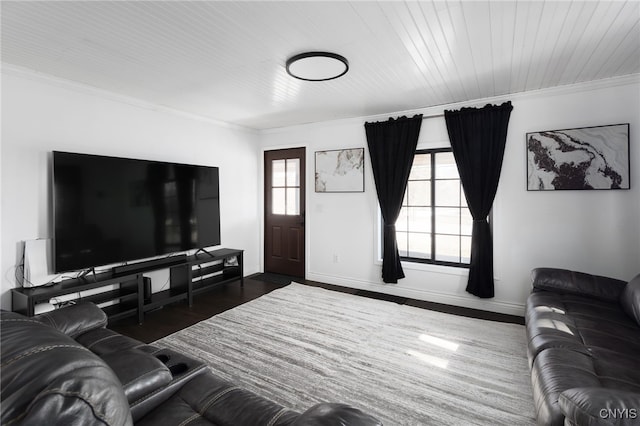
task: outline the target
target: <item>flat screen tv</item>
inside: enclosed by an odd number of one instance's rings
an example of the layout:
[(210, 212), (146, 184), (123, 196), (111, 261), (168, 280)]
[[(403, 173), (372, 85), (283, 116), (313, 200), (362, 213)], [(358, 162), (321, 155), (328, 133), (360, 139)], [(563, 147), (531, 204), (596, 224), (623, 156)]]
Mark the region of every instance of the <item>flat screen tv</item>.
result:
[(54, 265), (56, 273), (86, 269), (98, 266), (137, 260), (220, 244), (219, 169), (211, 167), (63, 152), (53, 151)]

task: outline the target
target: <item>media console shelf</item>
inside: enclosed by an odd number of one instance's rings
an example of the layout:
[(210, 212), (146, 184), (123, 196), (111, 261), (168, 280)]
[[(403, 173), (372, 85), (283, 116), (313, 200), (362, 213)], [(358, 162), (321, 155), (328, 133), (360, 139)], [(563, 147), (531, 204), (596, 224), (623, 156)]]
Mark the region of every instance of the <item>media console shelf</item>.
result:
[(213, 288), (219, 285), (234, 281), (239, 279), (242, 287), (244, 285), (243, 262), (243, 250), (224, 248), (187, 257), (184, 264), (170, 267), (170, 289), (152, 295), (152, 301), (144, 306), (145, 310), (153, 309), (160, 305), (167, 304), (164, 300), (171, 300), (182, 295), (191, 307), (193, 303), (193, 296)]
[(138, 270), (129, 270), (125, 273), (104, 272), (97, 274), (66, 280), (52, 286), (28, 288), (12, 288), (12, 310), (28, 316), (34, 316), (36, 304), (48, 303), (52, 298), (82, 292), (112, 285), (118, 285), (117, 289), (80, 297), (76, 300), (89, 301), (98, 304), (111, 301), (118, 302), (102, 308), (108, 314), (110, 321), (137, 314), (139, 324), (144, 322), (144, 312), (175, 302), (186, 301), (191, 307), (194, 296), (217, 286), (237, 280), (244, 286), (243, 263), (243, 250), (223, 248), (186, 257), (168, 267), (170, 271), (170, 289), (152, 294), (149, 300), (144, 299), (143, 273), (168, 268), (161, 265), (143, 268)]
[(143, 289), (143, 276), (141, 272), (124, 275), (117, 275), (110, 272), (104, 272), (94, 275), (89, 275), (79, 278), (68, 279), (54, 285), (29, 288), (12, 288), (12, 310), (28, 316), (35, 316), (35, 308), (37, 304), (49, 303), (51, 299), (58, 297), (114, 285), (118, 284), (119, 288), (87, 296), (80, 295), (77, 300), (86, 300), (98, 304), (111, 301), (120, 302), (102, 308), (112, 320), (132, 315), (137, 313), (139, 322), (142, 323), (142, 305), (144, 300)]

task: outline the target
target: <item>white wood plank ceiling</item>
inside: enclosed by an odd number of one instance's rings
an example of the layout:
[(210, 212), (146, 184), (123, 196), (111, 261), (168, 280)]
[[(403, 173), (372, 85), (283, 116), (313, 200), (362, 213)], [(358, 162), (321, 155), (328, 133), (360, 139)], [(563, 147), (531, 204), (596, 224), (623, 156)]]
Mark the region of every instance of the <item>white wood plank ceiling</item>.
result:
[[(640, 73), (640, 3), (636, 1), (390, 1), (278, 2), (172, 1), (47, 1), (43, 2), (1, 1), (2, 62), (190, 113), (257, 129), (263, 129), (342, 118), (382, 114), (632, 74)], [(351, 70), (342, 78), (327, 82), (307, 82), (296, 80), (285, 73), (285, 62), (289, 56), (308, 50), (327, 50), (347, 57)]]

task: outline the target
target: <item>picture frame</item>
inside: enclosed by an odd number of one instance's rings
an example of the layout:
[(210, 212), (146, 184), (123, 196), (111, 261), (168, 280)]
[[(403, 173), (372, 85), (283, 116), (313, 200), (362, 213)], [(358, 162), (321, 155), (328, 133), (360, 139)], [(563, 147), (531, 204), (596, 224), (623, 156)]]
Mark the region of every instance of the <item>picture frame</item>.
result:
[(319, 151), (315, 151), (315, 192), (320, 193), (345, 193), (364, 192), (364, 148), (352, 148), (346, 149)]
[(527, 171), (527, 191), (630, 189), (629, 123), (534, 132), (526, 133)]

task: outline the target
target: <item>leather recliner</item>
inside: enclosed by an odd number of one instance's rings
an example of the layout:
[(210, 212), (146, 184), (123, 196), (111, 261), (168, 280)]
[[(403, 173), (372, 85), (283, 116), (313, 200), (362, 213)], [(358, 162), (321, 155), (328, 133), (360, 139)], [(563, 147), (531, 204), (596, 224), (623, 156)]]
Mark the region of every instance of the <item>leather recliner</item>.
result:
[(101, 309), (90, 303), (81, 303), (30, 318), (8, 311), (0, 312), (1, 340), (1, 405), (0, 424), (5, 425), (182, 425), (256, 426), (343, 425), (381, 425), (378, 420), (356, 408), (339, 403), (321, 403), (302, 413), (295, 412), (216, 376), (200, 361), (172, 350), (148, 345), (105, 328), (108, 319)]
[(537, 268), (532, 271), (533, 289), (527, 300), (525, 320), (528, 345), (527, 349), (537, 420), (539, 425), (640, 425), (640, 274), (629, 282), (606, 277), (555, 268)]

